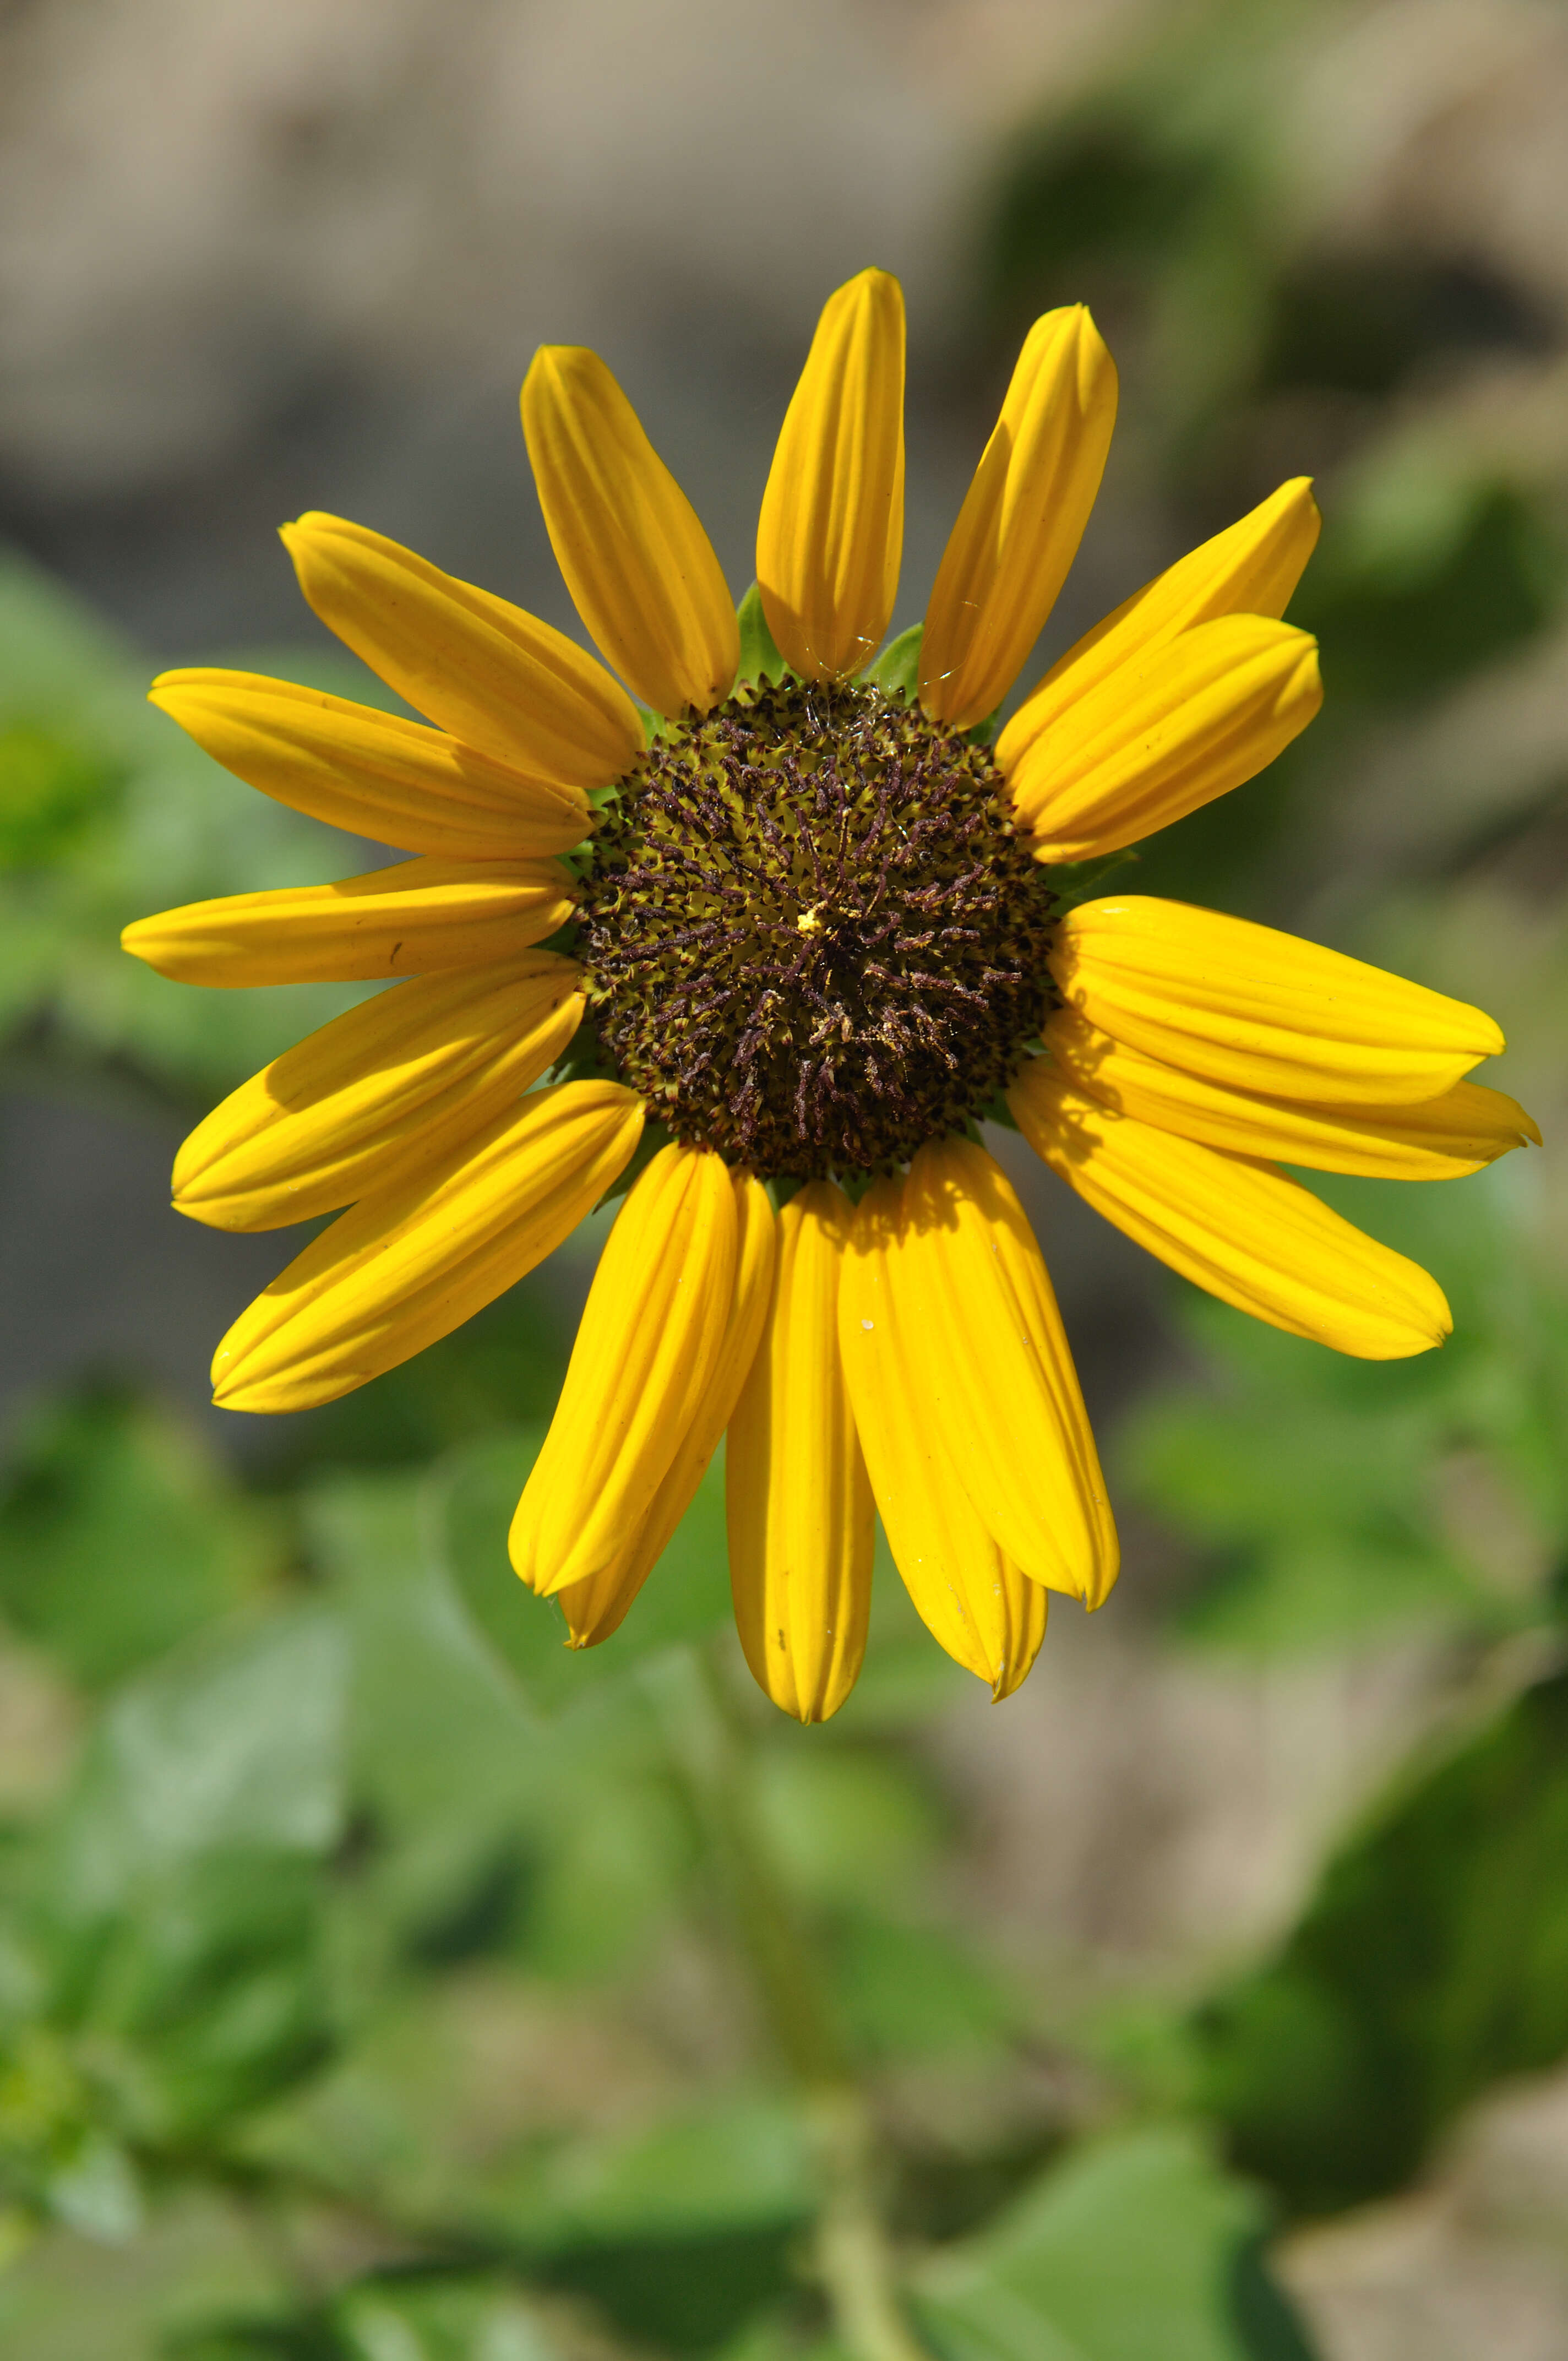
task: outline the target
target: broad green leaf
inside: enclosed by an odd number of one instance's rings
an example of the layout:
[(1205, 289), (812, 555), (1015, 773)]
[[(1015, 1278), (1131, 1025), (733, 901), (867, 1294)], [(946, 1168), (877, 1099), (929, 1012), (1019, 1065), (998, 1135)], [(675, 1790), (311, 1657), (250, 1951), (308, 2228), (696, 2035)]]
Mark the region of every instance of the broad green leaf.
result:
[(101, 1725), (49, 1847), (45, 1884), (52, 1909), (66, 1920), (92, 1920), (130, 1905), (140, 1879), (207, 1856), (238, 1850), (321, 1857), (337, 1842), (344, 1822), (344, 1748), (346, 1664), (340, 1624), (317, 1607), (220, 1629), (142, 1677), (118, 1697)]
[(240, 1491), (191, 1429), (171, 1412), (118, 1389), (96, 1389), (68, 1397), (36, 1415), (21, 1437), (0, 1488), (0, 1607), (15, 1628), (49, 1646), (80, 1680), (95, 1686), (117, 1678), (257, 1592), (278, 1567), (282, 1539), (275, 1515)]
[(1568, 1409), (1568, 1314), (1560, 1282), (1520, 1215), (1516, 1176), (1507, 1166), (1470, 1180), (1399, 1190), (1307, 1176), (1331, 1202), (1439, 1273), (1453, 1301), (1456, 1332), (1443, 1351), (1391, 1365), (1350, 1362), (1205, 1301), (1185, 1303), (1182, 1323), (1216, 1372), (1208, 1396), (1189, 1382), (1136, 1408), (1116, 1442), (1117, 1477), (1205, 1557), (1207, 1579), (1177, 1616), (1187, 1636), (1264, 1654), (1354, 1648), (1381, 1629), (1426, 1620), (1496, 1635), (1546, 1618), (1551, 1570), (1568, 1545), (1568, 1488), (1560, 1440)]
[(692, 1867), (689, 1826), (669, 1783), (657, 1729), (634, 1718), (627, 1692), (604, 1686), (572, 1713), (571, 1749), (549, 1788), (551, 1827), (536, 1831), (537, 1852), (518, 1954), (532, 1971), (571, 1989), (639, 1967), (671, 1918)]
[(1426, 1776), (1407, 1782), (1390, 1803), (1329, 1865), (1314, 1899), (1277, 1958), (1210, 2004), (1196, 2026), (1205, 2054), (1203, 2097), (1227, 2129), (1237, 2161), (1269, 2180), (1293, 2208), (1317, 2212), (1360, 2202), (1404, 2184), (1458, 2110), (1498, 2079), (1541, 2069), (1568, 2055), (1568, 1893), (1561, 1872), (1568, 1850), (1568, 1675), (1531, 1688), (1487, 1729)]
[(814, 2208), (816, 2189), (809, 2124), (804, 2111), (786, 2100), (735, 2093), (701, 2108), (673, 2114), (636, 2132), (584, 2136), (524, 2158), (492, 2186), (490, 2203), (524, 2246), (536, 2252), (589, 2243), (683, 2238), (805, 2220)]
[(524, 1818), (539, 1779), (539, 1745), (534, 1723), (477, 1635), (433, 1552), (427, 1497), (417, 1476), (343, 1478), (315, 1488), (305, 1499), (306, 1543), (340, 1606), (350, 1652), (349, 1753), (356, 1790), (375, 1819), (378, 1839), (365, 1872), (376, 1910), (398, 1941), (420, 1941), (453, 1925)]
[(1051, 2170), (992, 2228), (917, 2268), (914, 2280), (918, 2318), (948, 2361), (1310, 2361), (1282, 2298), (1256, 2295), (1259, 2202), (1245, 2187), (1222, 2172), (1189, 2131), (1172, 2127), (1134, 2133), (1090, 2146)]
[(755, 1756), (759, 1809), (773, 1852), (799, 1891), (819, 1903), (863, 1906), (906, 1898), (916, 1888), (936, 1848), (938, 1828), (935, 1806), (912, 1764), (884, 1751), (838, 1744), (829, 1750), (802, 1748), (792, 1727), (784, 1726)]
[(1016, 2013), (995, 1976), (949, 1931), (942, 1927), (856, 1913), (845, 1918), (832, 1942), (835, 1994), (859, 2047), (872, 2058), (956, 2055), (996, 2046), (1006, 2035)]

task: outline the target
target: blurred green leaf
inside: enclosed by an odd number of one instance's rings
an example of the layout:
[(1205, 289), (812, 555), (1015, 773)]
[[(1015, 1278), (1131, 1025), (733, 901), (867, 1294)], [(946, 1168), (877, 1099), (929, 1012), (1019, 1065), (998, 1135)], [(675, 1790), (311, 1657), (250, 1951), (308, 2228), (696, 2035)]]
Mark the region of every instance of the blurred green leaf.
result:
[(1179, 1616), (1179, 1628), (1190, 1637), (1264, 1654), (1343, 1648), (1395, 1623), (1435, 1617), (1488, 1620), (1487, 1594), (1444, 1541), (1431, 1477), (1446, 1436), (1431, 1406), (1389, 1403), (1371, 1417), (1348, 1404), (1288, 1401), (1282, 1386), (1262, 1400), (1229, 1388), (1206, 1405), (1178, 1397), (1157, 1401), (1135, 1418), (1118, 1453), (1133, 1488), (1184, 1536), (1214, 1553), (1212, 1576)]
[(908, 1895), (931, 1861), (940, 1828), (931, 1798), (920, 1783), (914, 1765), (883, 1752), (841, 1745), (806, 1752), (788, 1730), (783, 1741), (759, 1747), (756, 1762), (758, 1802), (771, 1848), (798, 1890), (818, 1902), (864, 1905), (871, 1900), (894, 1901)]
[(125, 779), (121, 768), (82, 740), (60, 728), (23, 719), (0, 720), (0, 871), (29, 868), (60, 861), (79, 842), (88, 828), (112, 809)]
[(339, 2340), (332, 2361), (593, 2361), (593, 2353), (609, 2354), (601, 2334), (594, 2334), (591, 2345), (581, 2328), (491, 2275), (443, 2274), (399, 2279), (389, 2275), (353, 2288), (333, 2303), (329, 2317), (332, 2330)]
[(949, 2055), (997, 2045), (1014, 2019), (1015, 2010), (995, 1976), (954, 1933), (938, 1927), (858, 1912), (845, 1916), (832, 1940), (835, 1993), (859, 2048), (870, 2057)]
[(69, 1976), (55, 2003), (68, 2004), (70, 2026), (101, 2103), (126, 2136), (161, 2150), (230, 2133), (238, 2119), (318, 2068), (334, 2047), (335, 2026), (322, 1941), (322, 1897), (316, 1864), (290, 1851), (236, 1847), (142, 1879), (128, 1906), (66, 1960)]
[(1215, 1380), (1206, 1397), (1188, 1382), (1145, 1400), (1117, 1439), (1118, 1471), (1137, 1496), (1204, 1557), (1202, 1585), (1178, 1609), (1177, 1627), (1189, 1637), (1263, 1654), (1352, 1647), (1403, 1624), (1443, 1622), (1493, 1637), (1544, 1619), (1550, 1570), (1568, 1543), (1568, 1496), (1560, 1442), (1568, 1399), (1568, 1314), (1560, 1282), (1532, 1234), (1512, 1174), (1500, 1167), (1475, 1180), (1399, 1190), (1308, 1175), (1325, 1199), (1437, 1272), (1452, 1301), (1456, 1331), (1442, 1350), (1388, 1365), (1348, 1360), (1191, 1296), (1182, 1301), (1182, 1323), (1211, 1366)]
[(1315, 1897), (1277, 1958), (1211, 2004), (1197, 2026), (1206, 2054), (1204, 2097), (1228, 2131), (1236, 2160), (1269, 2181), (1296, 2211), (1332, 2211), (1401, 2186), (1455, 2113), (1494, 2081), (1551, 2065), (1568, 2052), (1568, 1898), (1561, 1871), (1568, 1843), (1568, 1675), (1530, 1689), (1486, 1730), (1426, 1776), (1409, 1779), (1386, 1809), (1330, 1863)]
[(44, 1883), (51, 1909), (64, 1921), (85, 1923), (130, 1905), (141, 1877), (236, 1848), (320, 1857), (335, 1846), (344, 1827), (345, 1659), (341, 1625), (324, 1609), (308, 1607), (221, 1629), (135, 1682), (115, 1699), (95, 1734), (78, 1782), (49, 1839)]
[(191, 1429), (171, 1412), (119, 1389), (89, 1388), (42, 1410), (23, 1432), (0, 1485), (0, 1609), (16, 1630), (48, 1645), (81, 1681), (93, 1687), (114, 1681), (254, 1594), (278, 1568), (282, 1537), (276, 1514), (240, 1491)]
[(629, 2132), (592, 2136), (541, 2148), (490, 2183), (489, 2203), (502, 2210), (512, 2233), (536, 2252), (594, 2242), (689, 2236), (805, 2220), (816, 2202), (810, 2129), (806, 2114), (790, 2099), (731, 2094)]
[(1051, 2170), (990, 2230), (919, 2267), (915, 2278), (919, 2318), (948, 2361), (1310, 2361), (1310, 2351), (1284, 2300), (1262, 2276), (1256, 2254), (1262, 2211), (1250, 2191), (1218, 2169), (1190, 2132), (1160, 2129), (1131, 2134), (1090, 2147)]
[[(98, 1729), (71, 1794), (35, 1835), (18, 1915), (21, 1938), (34, 1963), (34, 2009), (56, 2051), (25, 2026), (14, 2033), (13, 2070), (38, 2089), (38, 2059), (58, 2056), (60, 2094), (44, 2113), (40, 2154), (87, 2158), (99, 2130), (161, 2150), (209, 2136), (316, 2067), (334, 2037), (323, 1951), (321, 1864), (342, 1833), (343, 1651), (336, 1625), (318, 1609), (218, 1630), (125, 1690)], [(78, 2182), (79, 2207), (111, 2186), (104, 2168)]]
[[(204, 991), (170, 983), (118, 950), (118, 933), (130, 919), (185, 900), (331, 878), (369, 864), (365, 844), (262, 796), (221, 768), (145, 700), (150, 667), (63, 588), (17, 555), (0, 552), (0, 1027), (47, 1016), (55, 1047), (78, 1059), (123, 1059), (175, 1093), (207, 1101), (364, 995), (362, 986), (302, 985), (254, 992)], [(274, 656), (278, 670), (380, 706), (389, 694), (355, 661), (302, 649)]]
[(724, 1627), (730, 1616), (722, 1446), (705, 1475), (688, 1510), (616, 1633), (590, 1650), (569, 1650), (564, 1620), (554, 1601), (538, 1599), (521, 1584), (510, 1567), (507, 1548), (509, 1524), (548, 1429), (543, 1424), (508, 1437), (497, 1437), (454, 1457), (434, 1477), (436, 1543), (470, 1614), (535, 1711), (547, 1713), (571, 1704), (604, 1677), (626, 1673), (646, 1655)]
[(1514, 488), (1431, 464), (1406, 469), (1389, 454), (1386, 478), (1366, 463), (1367, 490), (1361, 511), (1325, 533), (1322, 552), (1292, 603), (1291, 620), (1320, 637), (1328, 695), (1394, 701), (1431, 695), (1533, 637), (1562, 607), (1568, 557), (1538, 505)]

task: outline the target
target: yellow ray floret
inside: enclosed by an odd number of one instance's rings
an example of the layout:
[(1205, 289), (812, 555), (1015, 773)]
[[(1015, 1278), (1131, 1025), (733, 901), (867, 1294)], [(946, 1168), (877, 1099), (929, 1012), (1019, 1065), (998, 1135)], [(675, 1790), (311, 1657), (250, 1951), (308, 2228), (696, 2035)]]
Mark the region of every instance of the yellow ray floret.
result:
[(258, 790), (333, 826), (415, 852), (476, 859), (541, 857), (570, 851), (590, 829), (589, 807), (581, 789), (503, 764), (439, 730), (292, 683), (239, 672), (195, 669), (166, 673), (154, 683), (148, 700), (170, 715), (209, 754)]
[(385, 1192), (444, 1159), (513, 1103), (564, 1053), (580, 1021), (584, 1005), (575, 961), (535, 951), (503, 968), (441, 973), (402, 983), (348, 1012), (286, 1053), (225, 1099), (184, 1141), (174, 1166), (174, 1203), (190, 1217), (230, 1230), (261, 1230), (315, 1217), (372, 1191)]
[(938, 1423), (931, 1419), (887, 1267), (902, 1229), (900, 1180), (876, 1181), (858, 1209), (839, 1292), (839, 1339), (847, 1385), (878, 1509), (901, 1575), (921, 1618), (946, 1651), (989, 1685), (997, 1701), (1013, 1692), (1028, 1673), (1045, 1634), (1048, 1593), (1004, 1554), (975, 1511)]
[(240, 1317), (219, 1346), (213, 1370), (215, 1397), (227, 1409), (274, 1411), (317, 1406), (361, 1385), (445, 1335), (534, 1268), (569, 1235), (621, 1171), (635, 1148), (644, 1118), (636, 1094), (612, 1082), (567, 1082), (535, 1093), (434, 1167), (353, 1207), (315, 1239)]
[(1010, 728), (998, 742), (997, 758), (1008, 779), (1018, 822), (1041, 861), (1065, 862), (1097, 856), (1135, 842), (1239, 785), (1267, 765), (1313, 718), (1322, 703), (1315, 642), (1291, 626), (1255, 615), (1232, 615), (1195, 626), (1159, 646), (1140, 652), (1074, 703), (1050, 730), (1021, 749)]
[(869, 663), (886, 631), (896, 593), (903, 542), (905, 315), (899, 283), (881, 270), (868, 269), (836, 291), (825, 307), (780, 434), (759, 516), (756, 576), (763, 610), (776, 643), (794, 670), (808, 680), (853, 674)]
[(750, 1669), (767, 1697), (803, 1723), (822, 1722), (837, 1711), (857, 1679), (864, 1652), (874, 1554), (874, 1513), (869, 1480), (844, 1382), (838, 1336), (838, 1301), (843, 1252), (854, 1216), (848, 1200), (833, 1183), (819, 1180), (800, 1190), (784, 1207), (767, 1327), (729, 1431), (726, 1473), (730, 1578), (737, 1626)]
[(1179, 902), (1132, 895), (1085, 903), (1065, 917), (1050, 965), (1065, 1003), (1096, 1027), (1147, 1054), (1241, 1091), (1330, 1105), (1376, 1107), (1426, 1103), (1441, 1095), (1483, 1058), (1503, 1050), (1500, 1028), (1481, 1011), (1365, 963), (1277, 930)]
[(574, 602), (597, 645), (640, 697), (660, 713), (705, 712), (729, 694), (740, 662), (737, 615), (710, 542), (686, 498), (655, 452), (619, 384), (601, 358), (582, 347), (551, 346), (537, 353), (521, 390), (521, 413), (525, 438), (552, 545)]
[(554, 628), (491, 594), (455, 578), (385, 536), (323, 512), (310, 512), (281, 531), (304, 595), (320, 618), (411, 706), (473, 748), (532, 775), (586, 789), (610, 784), (624, 772), (644, 743), (637, 711), (621, 688), (593, 658)]
[(591, 1646), (609, 1636), (619, 1626), (685, 1514), (730, 1419), (762, 1334), (772, 1286), (775, 1248), (775, 1219), (765, 1187), (749, 1174), (732, 1173), (737, 1227), (734, 1282), (721, 1345), (707, 1383), (644, 1519), (599, 1572), (556, 1593), (574, 1647)]
[(1066, 1337), (1041, 1252), (1008, 1180), (986, 1150), (957, 1137), (928, 1143), (915, 1158), (902, 1196), (900, 1226), (887, 1240), (883, 1259), (922, 1422), (940, 1432), (976, 1512), (1005, 1554), (1034, 1578), (1097, 1608), (1115, 1581), (1119, 1554), (1104, 1483)]
[(1046, 1028), (1045, 1042), (1053, 1061), (1074, 1085), (1114, 1110), (1229, 1152), (1324, 1170), (1392, 1179), (1431, 1180), (1471, 1174), (1512, 1149), (1541, 1137), (1534, 1121), (1511, 1096), (1464, 1081), (1435, 1100), (1411, 1106), (1343, 1108), (1261, 1097), (1213, 1082), (1115, 1040), (1069, 1009), (1058, 1010)]
[(1025, 340), (998, 420), (983, 454), (938, 572), (925, 620), (919, 681), (919, 700), (933, 717), (965, 730), (992, 714), (1014, 681), (1047, 620), (1071, 565), (1100, 485), (1114, 423), (1118, 390), (1115, 368), (1084, 305), (1053, 311), (1035, 323)]
[(1042, 1058), (1029, 1062), (1007, 1093), (1009, 1107), (1033, 1147), (1098, 1212), (1196, 1284), (1268, 1323), (1365, 1359), (1405, 1357), (1442, 1343), (1453, 1324), (1443, 1293), (1422, 1268), (1364, 1234), (1270, 1165), (1232, 1156), (1118, 1114), (1078, 1092)]
[(554, 1422), (512, 1521), (510, 1547), (518, 1575), (543, 1596), (591, 1578), (613, 1565), (649, 1513), (720, 1367), (729, 1327), (738, 1253), (737, 1205), (730, 1173), (720, 1158), (707, 1150), (672, 1145), (656, 1155), (629, 1193), (604, 1249), (585, 1310)]
[(228, 988), (304, 982), (370, 982), (444, 969), (498, 964), (556, 932), (576, 906), (568, 872), (551, 862), (469, 862), (423, 856), (332, 884), (241, 895), (192, 904), (135, 922), (122, 934), (122, 946), (164, 975), (183, 982)]
[(1146, 656), (1194, 626), (1233, 614), (1281, 618), (1318, 539), (1321, 522), (1307, 478), (1291, 479), (1241, 520), (1172, 565), (1081, 639), (1046, 675), (1002, 734), (1004, 764), (1016, 764), (1044, 733), (1055, 728), (1080, 700), (1137, 656)]

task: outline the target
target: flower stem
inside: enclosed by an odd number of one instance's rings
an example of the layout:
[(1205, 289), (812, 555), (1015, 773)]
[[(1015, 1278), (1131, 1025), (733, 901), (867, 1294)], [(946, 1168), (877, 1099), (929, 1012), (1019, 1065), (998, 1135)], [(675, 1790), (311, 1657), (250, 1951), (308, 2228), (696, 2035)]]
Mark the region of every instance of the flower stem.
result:
[(694, 1647), (669, 1653), (643, 1674), (775, 2047), (806, 2101), (822, 2192), (816, 2228), (814, 2261), (841, 2344), (855, 2361), (930, 2361), (904, 2318), (892, 2246), (878, 2200), (875, 2130), (832, 2007), (821, 1967), (757, 1810), (749, 1741), (708, 1655)]

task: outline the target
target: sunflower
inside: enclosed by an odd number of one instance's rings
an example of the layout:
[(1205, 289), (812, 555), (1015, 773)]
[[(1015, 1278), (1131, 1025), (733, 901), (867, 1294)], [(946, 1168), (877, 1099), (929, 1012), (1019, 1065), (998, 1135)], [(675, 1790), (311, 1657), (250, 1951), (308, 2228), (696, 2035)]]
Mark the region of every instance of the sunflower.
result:
[(923, 625), (886, 650), (903, 541), (904, 312), (897, 281), (868, 269), (828, 302), (784, 423), (761, 509), (755, 584), (737, 613), (707, 535), (602, 359), (578, 347), (541, 350), (521, 390), (522, 423), (550, 539), (580, 617), (614, 675), (551, 627), (363, 527), (312, 512), (282, 534), (314, 611), (429, 725), (250, 674), (189, 669), (162, 675), (151, 697), (224, 765), (283, 803), (413, 856), (337, 884), (206, 901), (133, 924), (125, 946), (169, 977), (221, 987), (325, 979), (391, 983), (269, 1066), (200, 1124), (175, 1163), (175, 1204), (198, 1221), (248, 1231), (338, 1213), (236, 1323), (216, 1351), (215, 1398), (236, 1411), (301, 1410), (357, 1388), (450, 1331), (540, 1263), (607, 1196), (620, 1194), (553, 1422), (515, 1515), (510, 1550), (523, 1582), (559, 1601), (575, 1647), (613, 1632), (668, 1542), (723, 1436), (735, 1620), (755, 1679), (802, 1721), (832, 1715), (855, 1681), (865, 1644), (876, 1513), (917, 1609), (942, 1646), (1004, 1697), (1034, 1662), (1052, 1588), (1098, 1606), (1118, 1570), (1106, 1490), (1047, 1271), (1017, 1197), (978, 1126), (1007, 1120), (1091, 1205), (1199, 1286), (1284, 1330), (1373, 1359), (1424, 1352), (1451, 1327), (1440, 1288), (1277, 1167), (1431, 1180), (1471, 1171), (1538, 1133), (1515, 1101), (1462, 1078), (1504, 1039), (1477, 1009), (1269, 928), (1139, 894), (1084, 898), (1092, 865), (1253, 777), (1311, 719), (1321, 697), (1313, 641), (1280, 620), (1319, 530), (1308, 483), (1297, 479), (1147, 585), (1052, 666), (997, 737), (993, 719), (1067, 576), (1099, 484), (1115, 417), (1115, 369), (1084, 308), (1054, 310), (1032, 326), (939, 566)]

